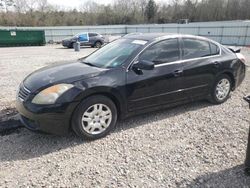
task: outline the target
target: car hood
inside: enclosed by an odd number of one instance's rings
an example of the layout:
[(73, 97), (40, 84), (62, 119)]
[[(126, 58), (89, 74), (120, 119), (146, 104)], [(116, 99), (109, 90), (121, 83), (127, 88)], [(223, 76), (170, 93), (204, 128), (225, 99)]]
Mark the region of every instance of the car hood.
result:
[(57, 65), (55, 65), (43, 68), (36, 71), (27, 76), (23, 82), (24, 86), (26, 87), (32, 92), (39, 90), (48, 86), (60, 83), (71, 83), (75, 81), (88, 78), (97, 76), (98, 75), (107, 70), (108, 69), (99, 68), (90, 66), (83, 63), (79, 61), (75, 62), (69, 62)]

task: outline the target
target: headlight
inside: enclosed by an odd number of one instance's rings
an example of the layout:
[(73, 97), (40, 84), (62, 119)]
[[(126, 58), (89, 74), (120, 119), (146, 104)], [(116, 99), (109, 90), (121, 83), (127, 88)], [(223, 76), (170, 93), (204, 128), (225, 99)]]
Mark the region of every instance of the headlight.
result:
[(33, 98), (32, 103), (37, 104), (54, 104), (59, 97), (65, 92), (74, 86), (71, 84), (58, 84), (45, 89), (40, 92)]

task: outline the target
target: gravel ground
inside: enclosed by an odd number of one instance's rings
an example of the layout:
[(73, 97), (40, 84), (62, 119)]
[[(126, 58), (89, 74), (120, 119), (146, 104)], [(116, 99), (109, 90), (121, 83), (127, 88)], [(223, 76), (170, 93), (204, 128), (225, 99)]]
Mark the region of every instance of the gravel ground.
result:
[[(250, 122), (248, 105), (241, 99), (245, 94), (250, 93), (250, 75), (248, 70), (246, 79), (240, 87), (235, 91), (227, 102), (221, 105), (211, 105), (205, 101), (185, 105), (170, 109), (134, 117), (118, 123), (116, 130), (108, 136), (102, 139), (90, 142), (79, 139), (72, 133), (64, 137), (34, 133), (22, 128), (18, 129), (11, 133), (0, 136), (0, 187), (119, 187), (250, 187), (250, 179), (243, 174), (244, 162), (248, 128)], [(14, 103), (17, 86), (25, 76), (36, 69), (50, 64), (55, 61), (76, 59), (90, 53), (94, 50), (90, 48), (83, 48), (79, 54), (70, 49), (64, 49), (58, 46), (44, 46), (46, 47), (0, 48), (0, 73), (1, 77), (0, 86), (0, 119), (4, 120), (9, 115), (15, 114)], [(243, 52), (250, 63), (250, 49), (245, 48)]]

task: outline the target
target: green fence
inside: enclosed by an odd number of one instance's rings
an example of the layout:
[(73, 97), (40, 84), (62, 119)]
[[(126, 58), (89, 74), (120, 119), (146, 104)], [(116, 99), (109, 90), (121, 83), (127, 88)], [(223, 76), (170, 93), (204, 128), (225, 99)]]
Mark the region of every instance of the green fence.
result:
[(38, 46), (45, 45), (45, 34), (44, 30), (0, 30), (0, 47), (13, 46)]

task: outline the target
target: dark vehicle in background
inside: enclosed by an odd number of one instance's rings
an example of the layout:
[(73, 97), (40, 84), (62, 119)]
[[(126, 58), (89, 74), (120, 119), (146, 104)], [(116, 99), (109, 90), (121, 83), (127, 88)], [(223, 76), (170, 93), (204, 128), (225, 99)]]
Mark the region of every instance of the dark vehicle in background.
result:
[(26, 77), (20, 86), (17, 98), (17, 109), (21, 115), (21, 119), (27, 128), (56, 134), (66, 134), (71, 127), (79, 136), (89, 139), (96, 139), (107, 135), (115, 126), (118, 118), (122, 119), (137, 114), (161, 109), (197, 100), (206, 99), (215, 104), (221, 104), (228, 99), (231, 91), (241, 84), (245, 76), (245, 60), (238, 50), (229, 49), (222, 45), (206, 38), (189, 35), (171, 34), (150, 34), (128, 35), (106, 45), (90, 55), (75, 62), (48, 67), (38, 70)]
[(62, 45), (65, 47), (69, 48), (73, 48), (74, 42), (75, 44), (78, 40), (79, 41), (81, 46), (89, 46), (93, 47), (100, 48), (104, 43), (105, 38), (100, 34), (96, 33), (80, 33), (70, 38), (65, 38), (67, 39), (62, 40)]

